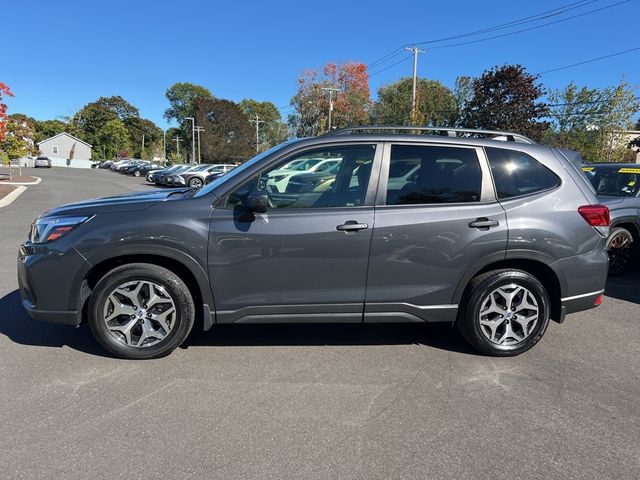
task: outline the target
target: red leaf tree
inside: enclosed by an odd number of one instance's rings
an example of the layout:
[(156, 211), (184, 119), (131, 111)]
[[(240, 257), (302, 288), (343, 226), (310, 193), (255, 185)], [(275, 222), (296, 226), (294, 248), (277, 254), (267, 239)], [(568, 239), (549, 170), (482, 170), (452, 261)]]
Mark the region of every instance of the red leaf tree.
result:
[(8, 86), (1, 82), (0, 83), (0, 142), (4, 140), (7, 132), (7, 105), (3, 103), (3, 95), (6, 95), (8, 97), (14, 97)]
[(289, 122), (296, 136), (309, 136), (316, 135), (326, 132), (328, 128), (329, 94), (322, 88), (338, 88), (333, 94), (332, 128), (340, 128), (367, 124), (369, 120), (369, 113), (372, 103), (370, 97), (369, 81), (366, 66), (361, 63), (349, 62), (344, 64), (328, 63), (320, 70), (310, 69), (304, 70), (298, 80), (298, 90), (292, 99), (292, 104), (296, 109), (296, 114), (290, 117)]

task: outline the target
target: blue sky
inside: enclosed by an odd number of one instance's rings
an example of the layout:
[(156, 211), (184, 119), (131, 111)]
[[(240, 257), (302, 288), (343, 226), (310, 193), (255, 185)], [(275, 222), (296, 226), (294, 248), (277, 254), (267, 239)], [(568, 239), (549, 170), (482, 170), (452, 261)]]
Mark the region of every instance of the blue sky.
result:
[[(296, 87), (296, 79), (304, 67), (318, 67), (329, 61), (360, 61), (369, 64), (403, 45), (483, 29), (569, 4), (573, 0), (531, 1), (499, 0), (443, 2), (413, 1), (254, 1), (128, 1), (114, 0), (106, 1), (6, 1), (0, 10), (4, 46), (0, 59), (0, 79), (11, 87), (16, 96), (8, 102), (10, 113), (21, 112), (43, 120), (69, 115), (100, 96), (120, 95), (141, 109), (141, 114), (166, 128), (162, 115), (167, 105), (164, 93), (173, 82), (186, 81), (204, 85), (217, 97), (239, 101), (245, 97), (272, 101), (279, 107), (287, 105)], [(486, 68), (507, 63), (520, 63), (534, 73), (640, 46), (640, 0), (632, 0), (612, 8), (520, 34), (453, 48), (433, 49), (420, 56), (419, 75), (452, 86), (459, 75), (478, 75)], [(624, 74), (629, 83), (640, 87), (640, 50), (635, 52), (544, 75), (542, 79), (547, 88), (559, 88), (574, 80), (580, 85), (600, 87), (616, 84)], [(411, 74), (411, 61), (405, 61), (371, 77), (370, 84), (373, 95), (379, 86)], [(588, 5), (540, 22), (517, 26), (519, 30), (617, 3), (622, 0), (592, 0)], [(374, 73), (403, 59), (404, 53), (370, 70)]]

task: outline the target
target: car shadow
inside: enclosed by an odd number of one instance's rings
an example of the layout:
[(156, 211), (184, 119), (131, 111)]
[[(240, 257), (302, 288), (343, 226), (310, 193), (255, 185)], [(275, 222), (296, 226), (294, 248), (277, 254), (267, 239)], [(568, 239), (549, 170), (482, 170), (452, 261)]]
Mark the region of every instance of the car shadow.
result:
[(634, 268), (624, 275), (609, 277), (605, 290), (605, 295), (614, 298), (635, 303), (640, 305), (640, 270)]
[(288, 324), (254, 325), (244, 324), (242, 325), (218, 325), (207, 331), (194, 331), (183, 344), (182, 348), (206, 346), (361, 346), (384, 345), (422, 345), (453, 352), (476, 355), (475, 351), (467, 344), (457, 331), (448, 324), (319, 324)]
[(102, 349), (94, 339), (87, 325), (83, 325), (77, 328), (58, 324), (38, 321), (31, 319), (21, 304), (19, 291), (15, 290), (0, 298), (0, 335), (4, 335), (14, 342), (22, 345), (52, 347), (60, 348), (66, 346), (89, 354), (101, 356), (109, 356), (108, 352)]
[[(446, 324), (348, 325), (326, 324), (306, 324), (278, 325), (218, 325), (205, 332), (195, 328), (180, 348), (219, 346), (326, 346), (404, 345), (406, 344), (427, 346), (458, 353), (476, 354), (455, 329)], [(31, 319), (21, 305), (19, 292), (16, 290), (0, 298), (0, 334), (21, 345), (52, 347), (60, 348), (64, 346), (93, 355), (102, 356), (111, 356), (108, 352), (101, 348), (94, 339), (87, 324), (76, 328)]]

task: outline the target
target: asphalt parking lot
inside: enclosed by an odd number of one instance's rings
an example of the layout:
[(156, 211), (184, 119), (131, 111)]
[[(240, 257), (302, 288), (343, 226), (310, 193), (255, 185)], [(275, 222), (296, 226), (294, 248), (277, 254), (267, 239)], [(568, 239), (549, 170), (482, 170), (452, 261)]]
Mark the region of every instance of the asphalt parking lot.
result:
[(602, 308), (570, 316), (563, 325), (552, 323), (542, 341), (532, 350), (517, 358), (497, 359), (475, 355), (451, 328), (440, 326), (256, 326), (218, 327), (207, 333), (195, 332), (183, 347), (164, 359), (134, 362), (114, 359), (96, 345), (86, 325), (76, 329), (30, 320), (19, 304), (15, 266), (17, 249), (35, 215), (58, 204), (116, 193), (150, 188), (144, 180), (103, 171), (54, 169), (26, 173), (42, 176), (42, 184), (30, 187), (10, 206), (0, 209), (0, 470), (1, 478), (152, 478), (291, 479), (486, 478), (496, 479), (531, 478), (639, 478), (640, 463), (640, 273), (610, 281)]

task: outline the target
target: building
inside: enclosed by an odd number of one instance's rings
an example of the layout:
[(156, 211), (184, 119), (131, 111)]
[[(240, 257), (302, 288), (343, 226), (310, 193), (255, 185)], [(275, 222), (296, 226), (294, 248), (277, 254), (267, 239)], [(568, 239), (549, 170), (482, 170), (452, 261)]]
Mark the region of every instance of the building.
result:
[(64, 132), (37, 143), (41, 155), (46, 156), (52, 160), (53, 166), (60, 167), (90, 168), (91, 164), (91, 160), (92, 145)]

